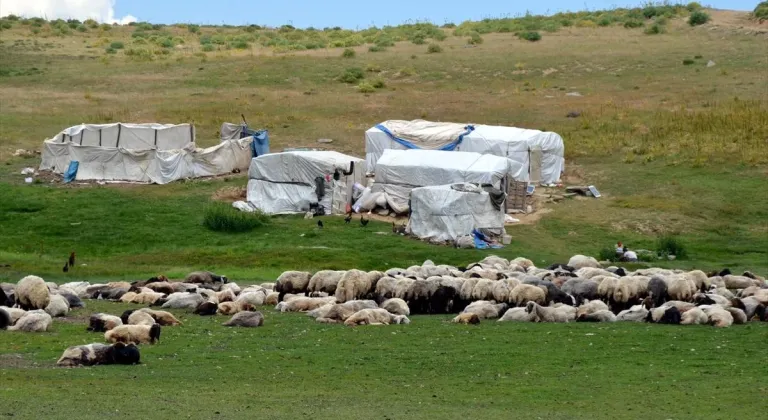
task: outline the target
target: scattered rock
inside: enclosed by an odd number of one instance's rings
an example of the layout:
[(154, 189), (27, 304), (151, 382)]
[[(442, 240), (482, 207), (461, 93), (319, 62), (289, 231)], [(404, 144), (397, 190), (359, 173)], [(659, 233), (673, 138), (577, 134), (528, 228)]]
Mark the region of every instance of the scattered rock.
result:
[(578, 97), (582, 97), (583, 95), (581, 93), (577, 92), (570, 92), (565, 94), (567, 95), (565, 96)]
[(331, 139), (318, 139), (317, 142), (320, 143), (331, 143), (334, 141)]
[(568, 118), (576, 118), (580, 116), (581, 116), (581, 112), (577, 111), (571, 111), (565, 116)]
[(31, 167), (27, 167), (27, 168), (22, 169), (21, 174), (24, 175), (30, 175), (34, 174), (35, 170)]
[(716, 64), (713, 60), (709, 60), (706, 66), (709, 68), (710, 67), (714, 67)]

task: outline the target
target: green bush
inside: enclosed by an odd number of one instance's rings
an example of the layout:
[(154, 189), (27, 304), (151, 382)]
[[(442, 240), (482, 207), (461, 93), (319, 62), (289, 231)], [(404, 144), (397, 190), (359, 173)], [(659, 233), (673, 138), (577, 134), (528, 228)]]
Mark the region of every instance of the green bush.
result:
[(660, 14), (661, 14), (659, 9), (657, 9), (657, 7), (649, 5), (644, 8), (643, 8), (642, 12), (643, 16), (647, 19), (650, 19)]
[(598, 260), (601, 261), (609, 261), (614, 262), (618, 261), (617, 255), (615, 249), (611, 247), (605, 247), (600, 250), (598, 254)]
[(635, 28), (639, 28), (644, 26), (644, 24), (641, 20), (637, 19), (629, 19), (624, 22), (624, 27), (630, 29)]
[(215, 47), (213, 45), (209, 43), (210, 44), (204, 44), (201, 51), (208, 52), (214, 51)]
[(357, 88), (359, 92), (364, 93), (372, 93), (376, 90), (374, 86), (371, 83), (364, 81), (358, 84)]
[(429, 45), (427, 49), (427, 53), (441, 53), (443, 50), (441, 46), (437, 44), (433, 43)]
[(386, 87), (386, 84), (384, 80), (379, 78), (375, 79), (371, 82), (371, 83), (374, 88), (379, 89)]
[(366, 72), (376, 73), (380, 73), (382, 70), (380, 66), (376, 64), (370, 63), (369, 63), (366, 68)]
[(426, 39), (424, 35), (422, 34), (417, 34), (410, 39), (413, 44), (418, 45), (422, 45), (426, 43)]
[(665, 32), (663, 25), (659, 25), (658, 23), (655, 23), (649, 27), (643, 32), (648, 35), (652, 35), (661, 34)]
[(166, 37), (158, 40), (158, 45), (164, 48), (172, 48), (174, 47), (174, 43), (172, 39), (170, 38)]
[(353, 49), (349, 48), (345, 48), (341, 55), (344, 58), (353, 58), (356, 56), (356, 52)]
[(119, 41), (115, 41), (110, 44), (110, 48), (117, 50), (119, 49), (123, 49), (124, 47), (124, 43)]
[(95, 29), (99, 27), (99, 26), (98, 22), (93, 19), (88, 19), (84, 21), (83, 24), (87, 26), (91, 29)]
[(118, 50), (110, 46), (105, 49), (105, 53), (110, 54), (116, 54)]
[(754, 9), (752, 14), (754, 19), (758, 20), (761, 23), (768, 20), (768, 1), (762, 1)]
[(447, 36), (444, 31), (440, 30), (439, 30), (435, 32), (431, 35), (432, 40), (441, 41), (446, 40)]
[(199, 25), (191, 24), (193, 25), (188, 25), (188, 27), (187, 28), (190, 33), (197, 33), (200, 31), (200, 27)]
[(521, 39), (533, 42), (537, 41), (541, 39), (541, 35), (538, 32), (534, 31), (525, 31), (527, 32), (522, 32), (517, 35)]
[(0, 28), (3, 29), (11, 29), (13, 25), (10, 21), (7, 21), (3, 20), (1, 24), (0, 22)]
[(613, 22), (613, 21), (610, 17), (606, 16), (602, 16), (597, 22), (598, 26), (605, 27), (610, 26)]
[(244, 40), (236, 40), (231, 43), (231, 47), (237, 49), (248, 49), (250, 46), (248, 42)]
[(208, 206), (204, 212), (203, 225), (210, 230), (219, 232), (236, 233), (240, 233), (249, 232), (255, 229), (269, 224), (270, 220), (267, 216), (259, 212), (250, 213), (237, 210), (230, 205), (223, 203), (215, 203)]
[(673, 254), (678, 259), (683, 259), (687, 257), (687, 252), (683, 243), (676, 236), (670, 235), (663, 235), (658, 238), (657, 243), (656, 250), (659, 256), (666, 257)]
[(346, 83), (352, 84), (356, 83), (364, 78), (364, 74), (363, 70), (357, 67), (350, 67), (345, 70), (338, 78), (339, 81)]
[(112, 25), (110, 25), (105, 23), (98, 26), (101, 31), (109, 31), (112, 29)]
[(152, 50), (144, 48), (129, 48), (124, 51), (126, 56), (133, 60), (140, 61), (150, 61), (153, 59), (153, 55)]
[(471, 35), (467, 41), (468, 45), (478, 45), (483, 43), (484, 41), (480, 34), (477, 32), (473, 32), (469, 34)]
[(682, 61), (683, 65), (692, 65), (696, 62), (692, 59), (689, 59), (687, 58)]
[(76, 30), (79, 32), (87, 32), (88, 30), (88, 28), (84, 25), (81, 24), (76, 27)]
[(702, 5), (700, 3), (696, 2), (690, 2), (686, 7), (686, 8), (689, 12), (693, 12), (702, 9)]
[(702, 11), (694, 11), (690, 16), (687, 23), (691, 26), (696, 26), (701, 25), (707, 23), (710, 19), (710, 15)]
[(368, 48), (368, 51), (371, 52), (375, 53), (376, 52), (382, 52), (386, 51), (386, 48), (378, 45), (373, 45)]

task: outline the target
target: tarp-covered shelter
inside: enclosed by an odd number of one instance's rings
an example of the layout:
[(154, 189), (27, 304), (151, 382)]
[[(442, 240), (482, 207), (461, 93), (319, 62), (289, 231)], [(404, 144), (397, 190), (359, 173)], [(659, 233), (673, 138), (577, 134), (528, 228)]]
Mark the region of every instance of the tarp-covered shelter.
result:
[(514, 175), (514, 180), (527, 181), (530, 167), (530, 152), (537, 149), (541, 151), (541, 182), (547, 184), (557, 182), (564, 168), (564, 146), (562, 138), (556, 133), (512, 127), (433, 122), (421, 120), (408, 121), (391, 120), (380, 123), (365, 132), (366, 161), (368, 170), (375, 173), (378, 169), (376, 164), (386, 149), (404, 150), (419, 149), (472, 152), (507, 157), (520, 167), (521, 171)]
[(407, 229), (409, 233), (421, 239), (433, 241), (453, 241), (462, 236), (471, 234), (474, 229), (488, 231), (498, 235), (503, 234), (505, 215), (503, 211), (494, 205), (491, 195), (475, 184), (462, 183), (458, 184), (414, 188), (411, 192), (411, 213)]
[(164, 184), (178, 179), (211, 176), (229, 173), (236, 169), (243, 170), (247, 168), (253, 155), (251, 144), (252, 138), (227, 141), (212, 147), (202, 149), (195, 146), (195, 127), (190, 124), (159, 124), (155, 123), (141, 124), (114, 123), (110, 124), (83, 124), (67, 128), (52, 138), (45, 140), (40, 169), (62, 174), (70, 167), (70, 162), (78, 162), (75, 180), (150, 182)]
[(266, 214), (294, 213), (312, 211), (318, 214), (342, 214), (347, 212), (347, 204), (352, 204), (352, 190), (355, 183), (365, 184), (365, 160), (333, 151), (294, 151), (269, 154), (252, 159), (249, 170), (249, 179), (247, 189), (247, 201)]

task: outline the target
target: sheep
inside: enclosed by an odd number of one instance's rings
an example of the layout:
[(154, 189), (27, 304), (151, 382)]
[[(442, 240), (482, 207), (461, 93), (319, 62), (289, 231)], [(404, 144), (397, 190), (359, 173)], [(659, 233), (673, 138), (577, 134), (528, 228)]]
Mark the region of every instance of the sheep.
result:
[(316, 322), (327, 323), (342, 323), (352, 315), (361, 310), (366, 309), (374, 309), (378, 308), (375, 301), (371, 300), (354, 300), (339, 304), (327, 305), (317, 309), (318, 311), (322, 308), (321, 314), (320, 312), (316, 318)]
[[(484, 258), (480, 262), (480, 264), (485, 264), (493, 266), (494, 265), (501, 265), (506, 269), (510, 266), (510, 261), (501, 257), (493, 255), (489, 255)], [(529, 260), (526, 260), (532, 267), (533, 263)], [(514, 261), (520, 261), (524, 259), (519, 259)]]
[(222, 291), (216, 292), (216, 299), (218, 303), (228, 302), (236, 300), (236, 296), (232, 290), (224, 290)]
[(211, 316), (216, 314), (218, 310), (218, 304), (210, 301), (206, 301), (201, 303), (197, 306), (193, 312), (195, 314), (203, 316)]
[(586, 313), (582, 314), (576, 318), (576, 322), (617, 322), (617, 317), (611, 311), (607, 310), (601, 310), (591, 313)]
[(285, 271), (276, 279), (274, 290), (280, 293), (279, 300), (281, 303), (285, 294), (290, 293), (306, 293), (309, 282), (312, 276), (312, 274), (308, 272), (296, 271)]
[(396, 290), (398, 279), (391, 276), (386, 275), (377, 282), (376, 287), (374, 291), (374, 296), (376, 301), (380, 303), (388, 299), (395, 298)]
[(662, 324), (680, 324), (681, 320), (681, 312), (677, 307), (673, 306), (666, 307), (662, 306), (662, 307), (652, 309), (648, 313), (646, 317), (646, 322), (650, 322)]
[(623, 321), (642, 322), (646, 320), (649, 311), (642, 305), (635, 305), (628, 309), (620, 312), (617, 316), (617, 321)]
[(680, 313), (683, 313), (697, 306), (693, 303), (674, 300), (671, 300), (666, 302), (660, 307), (665, 308), (673, 307), (677, 308)]
[(240, 294), (242, 290), (240, 286), (237, 283), (231, 282), (224, 284), (221, 287), (220, 291), (225, 291), (229, 290), (233, 292), (234, 295), (238, 295)]
[(494, 301), (501, 302), (510, 302), (510, 294), (512, 289), (520, 283), (518, 279), (503, 279), (493, 283), (492, 290), (492, 297)]
[(348, 317), (344, 324), (348, 326), (365, 325), (409, 324), (410, 320), (404, 315), (395, 315), (390, 313), (384, 309), (379, 308), (377, 309), (364, 309), (357, 312)]
[(221, 324), (224, 326), (251, 327), (259, 327), (263, 325), (264, 319), (263, 314), (260, 312), (243, 311), (236, 314), (229, 320)]
[(0, 307), (0, 330), (6, 330), (8, 326), (12, 325), (11, 322), (11, 318), (9, 313), (2, 307)]
[(404, 300), (397, 298), (390, 298), (383, 302), (380, 306), (381, 308), (385, 309), (389, 312), (396, 315), (410, 315), (410, 310), (408, 306)]
[(155, 322), (162, 326), (175, 326), (183, 324), (173, 315), (169, 312), (160, 310), (153, 310), (149, 308), (142, 308), (137, 310), (140, 312), (144, 312), (148, 314), (154, 318)]
[(10, 322), (9, 326), (15, 324), (18, 319), (22, 317), (26, 312), (25, 310), (19, 308), (11, 307), (0, 306), (0, 309), (4, 310), (9, 316), (10, 318)]
[(279, 293), (277, 292), (271, 292), (267, 294), (267, 295), (264, 299), (264, 305), (277, 305), (279, 302)]
[(203, 289), (205, 288), (198, 290), (198, 294), (200, 294), (207, 301), (217, 304), (219, 303), (218, 301), (217, 292), (214, 291), (209, 289)]
[(626, 276), (620, 278), (614, 291), (614, 295), (613, 300), (620, 308), (625, 309), (637, 303), (647, 295), (649, 280), (647, 277), (641, 276)]
[(467, 306), (461, 313), (473, 313), (478, 315), (481, 319), (498, 318), (508, 309), (508, 305), (504, 303), (495, 304), (489, 301), (476, 301)]
[(597, 291), (599, 286), (597, 282), (591, 280), (578, 278), (571, 278), (562, 285), (561, 290), (566, 293), (572, 296), (576, 299), (576, 305), (578, 305), (585, 300), (594, 300), (598, 298)]
[(277, 305), (276, 309), (282, 312), (306, 312), (312, 310), (329, 303), (336, 303), (336, 297), (318, 298), (299, 297), (286, 302), (286, 301), (281, 302)]
[(504, 321), (523, 322), (534, 322), (537, 316), (533, 313), (529, 313), (525, 307), (517, 307), (508, 309), (504, 314), (498, 321), (500, 322)]
[(571, 257), (567, 265), (573, 267), (577, 270), (584, 267), (601, 268), (600, 264), (595, 258), (582, 255), (575, 255)]
[(613, 300), (615, 291), (618, 286), (618, 278), (609, 277), (605, 277), (598, 285), (597, 296), (603, 301), (610, 304)]
[(582, 315), (586, 315), (594, 313), (603, 310), (609, 310), (609, 306), (602, 301), (598, 300), (594, 300), (590, 301), (586, 301), (580, 305), (577, 309), (576, 314), (576, 318)]
[(514, 265), (518, 266), (525, 270), (527, 270), (530, 268), (535, 268), (535, 266), (533, 262), (529, 259), (522, 257), (518, 257), (508, 263), (511, 268)]
[(45, 309), (50, 302), (50, 292), (46, 284), (42, 278), (32, 275), (23, 278), (19, 281), (14, 291), (16, 303), (19, 307), (25, 310)]
[(654, 307), (658, 307), (662, 305), (669, 299), (668, 288), (666, 281), (660, 276), (656, 275), (651, 277), (648, 283), (648, 293), (652, 300)]
[(509, 298), (510, 303), (513, 303), (517, 306), (524, 306), (527, 302), (532, 301), (541, 304), (546, 304), (546, 288), (542, 287), (525, 284), (519, 284), (510, 291)]
[(133, 284), (123, 281), (121, 282), (109, 282), (105, 285), (109, 288), (113, 288), (126, 289), (126, 290), (131, 289), (132, 285)]
[(475, 313), (462, 313), (457, 316), (453, 318), (451, 322), (469, 325), (470, 324), (475, 325), (480, 323), (480, 317)]
[(15, 323), (7, 328), (10, 331), (35, 332), (43, 332), (48, 331), (52, 323), (52, 317), (43, 310), (30, 310), (23, 314)]
[(338, 302), (345, 302), (351, 300), (368, 298), (368, 295), (374, 292), (378, 281), (383, 277), (383, 273), (377, 271), (367, 272), (356, 270), (348, 270), (342, 277), (337, 286), (335, 295)]
[(70, 309), (69, 306), (69, 302), (62, 296), (58, 294), (51, 294), (49, 299), (49, 303), (44, 310), (53, 317), (62, 317), (67, 315)]
[(723, 328), (728, 327), (732, 325), (734, 321), (732, 314), (724, 308), (718, 305), (703, 305), (699, 307), (709, 318), (708, 322), (709, 324), (719, 328)]
[(744, 324), (748, 322), (747, 316), (744, 311), (738, 308), (730, 307), (723, 308), (730, 313), (733, 319), (733, 324)]
[(694, 281), (683, 275), (673, 275), (664, 277), (664, 279), (668, 287), (668, 294), (670, 299), (674, 300), (689, 301), (697, 290)]
[(430, 299), (437, 290), (440, 285), (440, 277), (434, 277), (426, 280), (417, 280), (412, 283), (410, 288), (406, 293), (404, 299), (413, 313), (418, 313), (425, 314), (430, 313)]
[(65, 291), (69, 292), (81, 298), (85, 298), (89, 297), (93, 294), (88, 292), (88, 288), (92, 285), (88, 282), (69, 282), (59, 286), (59, 292)]
[(709, 294), (716, 294), (720, 296), (722, 296), (730, 300), (736, 297), (731, 291), (724, 287), (719, 287), (715, 285), (711, 285), (709, 290)]
[[(247, 303), (254, 307), (270, 304), (266, 302), (268, 296), (266, 295), (264, 290), (260, 290), (256, 292), (249, 292), (249, 291), (241, 293), (235, 300), (235, 302), (241, 305)], [(277, 304), (277, 302), (274, 303)]]
[(555, 322), (566, 323), (573, 319), (572, 317), (564, 307), (562, 308), (548, 307), (542, 306), (533, 301), (529, 301), (526, 305), (526, 312), (534, 315), (534, 322)]
[(120, 342), (125, 343), (146, 344), (144, 343), (153, 344), (159, 341), (160, 338), (161, 328), (159, 324), (154, 324), (152, 325), (124, 325), (118, 326), (110, 330), (105, 333), (105, 339), (107, 342), (114, 343)]
[(710, 287), (710, 283), (706, 273), (700, 270), (693, 270), (683, 274), (685, 276), (689, 279), (693, 281), (695, 285), (697, 290), (704, 292)]
[[(393, 297), (404, 299), (406, 296), (412, 285), (416, 280), (409, 278), (399, 278), (396, 283)], [(378, 288), (378, 282), (377, 285)]]
[(145, 305), (152, 305), (165, 296), (163, 293), (155, 292), (151, 290), (146, 289), (132, 297), (130, 303)]
[(118, 298), (119, 302), (124, 303), (132, 303), (134, 298), (138, 295), (138, 293), (131, 291), (130, 291), (121, 295), (119, 299)]
[(81, 299), (74, 293), (68, 290), (62, 289), (60, 288), (57, 292), (57, 294), (63, 297), (67, 302), (70, 309), (81, 308), (85, 307), (85, 305)]
[(701, 308), (696, 307), (689, 310), (681, 314), (681, 318), (680, 325), (704, 325), (708, 323), (708, 317)]
[(755, 285), (754, 280), (748, 277), (742, 276), (731, 275), (722, 276), (727, 289), (744, 289), (749, 287)]
[(73, 346), (66, 349), (63, 354), (57, 362), (57, 366), (62, 367), (69, 367), (120, 364), (125, 365), (132, 365), (140, 363), (140, 353), (137, 347), (133, 344), (116, 343), (112, 345), (107, 345), (99, 343), (94, 343), (86, 345)]
[(493, 288), (495, 281), (490, 280), (486, 279), (479, 279), (473, 288), (471, 296), (473, 300), (489, 300), (493, 299)]
[(193, 310), (197, 308), (197, 306), (204, 302), (204, 300), (202, 296), (196, 293), (191, 293), (183, 292), (185, 293), (172, 294), (167, 297), (165, 302), (162, 303), (161, 308), (166, 309), (182, 309)]
[(148, 325), (150, 326), (156, 323), (154, 317), (150, 314), (146, 312), (142, 311), (133, 311), (127, 318), (127, 322), (123, 322), (124, 324), (133, 325)]
[(188, 274), (185, 278), (186, 283), (198, 284), (223, 283), (228, 283), (228, 280), (226, 276), (220, 276), (208, 271), (196, 271)]
[(233, 315), (240, 312), (247, 311), (252, 311), (256, 308), (246, 301), (238, 301), (236, 302), (223, 302), (218, 305), (217, 314), (228, 315)]
[(727, 307), (731, 306), (731, 300), (725, 297), (715, 294), (707, 294), (700, 292), (693, 294), (692, 301), (698, 305), (705, 305), (718, 304), (722, 306)]
[(595, 278), (599, 276), (606, 277), (619, 278), (619, 276), (609, 271), (605, 270), (601, 268), (591, 267), (582, 267), (574, 272), (575, 276), (579, 278), (586, 279), (591, 279)]
[(747, 319), (750, 320), (757, 315), (761, 320), (765, 320), (759, 314), (765, 312), (765, 305), (764, 305), (754, 297), (750, 297), (742, 298), (735, 298), (730, 301), (733, 307), (740, 309), (745, 313)]
[(166, 294), (170, 294), (176, 291), (173, 285), (166, 281), (161, 282), (148, 283), (145, 287), (155, 292)]
[(122, 318), (115, 316), (111, 315), (102, 313), (95, 313), (90, 316), (89, 321), (89, 326), (87, 327), (87, 331), (98, 332), (105, 332), (123, 324)]
[(307, 292), (324, 292), (330, 295), (334, 295), (338, 284), (345, 272), (345, 271), (323, 270), (314, 274), (310, 279), (307, 288)]
[(15, 302), (13, 298), (13, 294), (12, 292), (10, 297), (1, 287), (0, 289), (0, 306), (5, 306), (9, 307), (14, 306)]

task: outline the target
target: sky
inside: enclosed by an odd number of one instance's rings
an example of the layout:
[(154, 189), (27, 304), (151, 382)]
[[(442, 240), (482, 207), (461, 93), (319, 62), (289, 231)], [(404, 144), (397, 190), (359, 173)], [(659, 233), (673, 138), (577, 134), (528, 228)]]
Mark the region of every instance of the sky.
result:
[[(428, 21), (438, 24), (520, 15), (528, 11), (533, 14), (550, 14), (562, 11), (596, 10), (617, 7), (633, 7), (645, 4), (646, 0), (540, 0), (532, 2), (516, 0), (390, 0), (386, 2), (368, 2), (364, 0), (215, 0), (0, 0), (0, 16), (14, 14), (28, 17), (39, 16), (51, 19), (60, 18), (95, 19), (101, 22), (124, 24), (135, 20), (161, 23), (229, 24), (233, 25), (254, 24), (277, 26), (288, 24), (301, 28), (339, 26), (350, 29), (399, 24), (415, 21)], [(742, 10), (752, 10), (760, 0), (711, 0), (699, 2), (715, 8)]]

